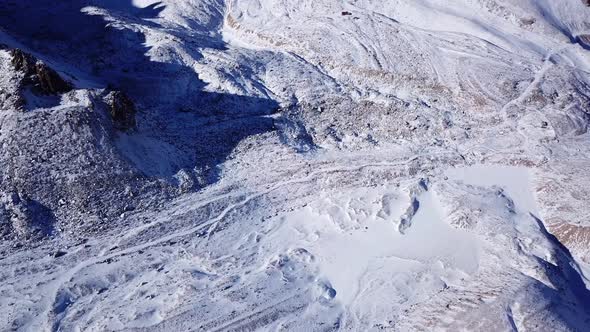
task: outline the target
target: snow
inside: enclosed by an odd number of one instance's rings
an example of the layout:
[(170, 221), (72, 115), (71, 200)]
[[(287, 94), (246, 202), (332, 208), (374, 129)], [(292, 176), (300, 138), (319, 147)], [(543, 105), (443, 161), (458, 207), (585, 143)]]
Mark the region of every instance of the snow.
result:
[(533, 178), (532, 171), (524, 167), (499, 165), (473, 165), (473, 166), (450, 169), (446, 172), (447, 176), (453, 180), (461, 181), (467, 184), (486, 187), (497, 186), (504, 190), (522, 212), (538, 215), (539, 209), (535, 200), (533, 186)]
[(154, 5), (155, 4), (159, 4), (162, 2), (155, 0), (133, 0), (132, 2), (134, 6), (138, 7), (139, 8), (143, 8)]
[[(590, 55), (580, 36), (590, 34), (587, 19), (590, 9), (578, 0), (449, 0), (345, 0), (193, 0), (73, 1), (60, 3), (9, 1), (0, 11), (0, 83), (0, 281), (0, 330), (45, 331), (150, 330), (376, 331), (589, 330), (590, 302), (587, 274), (590, 263), (588, 107), (590, 92)], [(45, 62), (75, 86), (74, 91), (58, 96), (41, 96), (12, 65), (8, 49), (17, 47)], [(125, 91), (137, 106), (137, 128), (123, 132), (113, 127), (107, 96), (112, 89)], [(30, 211), (43, 211), (50, 233), (37, 237), (23, 237), (17, 230), (37, 227)], [(19, 93), (27, 100), (22, 110), (16, 109)]]
[[(477, 270), (477, 247), (476, 240), (464, 232), (452, 228), (443, 221), (435, 200), (430, 193), (424, 193), (420, 198), (419, 212), (414, 216), (411, 227), (406, 234), (400, 234), (394, 226), (394, 219), (400, 217), (408, 203), (397, 188), (357, 188), (352, 192), (346, 193), (340, 192), (334, 197), (328, 196), (320, 198), (310, 206), (282, 217), (280, 229), (274, 231), (267, 240), (271, 246), (279, 243), (280, 247), (271, 247), (267, 249), (271, 252), (279, 252), (302, 248), (316, 257), (320, 277), (325, 277), (336, 291), (336, 299), (349, 307), (368, 284), (385, 282), (382, 270), (388, 271), (387, 278), (415, 273), (415, 270), (434, 270), (433, 282), (451, 278), (447, 274), (467, 273)], [(391, 212), (384, 218), (379, 216), (382, 206), (382, 198), (387, 195), (393, 195), (398, 197)], [(412, 298), (412, 294), (399, 294), (395, 296)], [(416, 288), (408, 285), (408, 292)], [(381, 278), (370, 279), (376, 274)]]

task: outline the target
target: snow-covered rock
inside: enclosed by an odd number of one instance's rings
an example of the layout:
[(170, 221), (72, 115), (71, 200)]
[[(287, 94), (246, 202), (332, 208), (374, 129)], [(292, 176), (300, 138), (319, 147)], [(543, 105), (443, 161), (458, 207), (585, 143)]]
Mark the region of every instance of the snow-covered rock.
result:
[(402, 331), (479, 330), (582, 331), (590, 328), (590, 269), (589, 138), (590, 106), (590, 53), (588, 46), (590, 7), (581, 0), (389, 0), (135, 0), (3, 1), (0, 15), (0, 330), (47, 331), (191, 330)]

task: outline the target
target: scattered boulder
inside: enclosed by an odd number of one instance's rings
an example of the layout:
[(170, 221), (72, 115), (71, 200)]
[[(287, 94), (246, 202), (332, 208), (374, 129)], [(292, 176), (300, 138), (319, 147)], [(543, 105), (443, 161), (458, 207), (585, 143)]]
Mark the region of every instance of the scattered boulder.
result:
[(72, 85), (66, 81), (54, 70), (41, 61), (29, 54), (19, 49), (13, 49), (9, 52), (12, 56), (12, 60), (11, 62), (15, 70), (22, 72), (25, 76), (24, 84), (33, 84), (41, 93), (54, 95), (64, 93), (72, 90)]
[(136, 113), (136, 109), (134, 104), (132, 100), (123, 92), (119, 91), (114, 91), (109, 94), (108, 99), (110, 110), (110, 114), (114, 125), (117, 129), (122, 130), (129, 130), (135, 128), (136, 124), (136, 120), (135, 117)]
[(22, 110), (26, 104), (26, 101), (20, 92), (19, 94), (17, 89), (6, 89), (4, 90), (0, 89), (0, 110), (6, 110), (11, 109)]
[(352, 15), (352, 13), (348, 11), (342, 11), (341, 15), (344, 16), (348, 16)]

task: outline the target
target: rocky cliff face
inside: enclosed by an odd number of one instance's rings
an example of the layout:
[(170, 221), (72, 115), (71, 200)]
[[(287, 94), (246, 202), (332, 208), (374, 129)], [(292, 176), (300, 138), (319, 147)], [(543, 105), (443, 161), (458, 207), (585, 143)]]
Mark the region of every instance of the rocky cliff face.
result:
[(19, 49), (13, 49), (9, 52), (12, 58), (11, 62), (15, 69), (24, 75), (23, 83), (32, 85), (38, 93), (54, 95), (72, 91), (72, 85), (64, 80), (58, 73), (43, 62), (26, 53)]

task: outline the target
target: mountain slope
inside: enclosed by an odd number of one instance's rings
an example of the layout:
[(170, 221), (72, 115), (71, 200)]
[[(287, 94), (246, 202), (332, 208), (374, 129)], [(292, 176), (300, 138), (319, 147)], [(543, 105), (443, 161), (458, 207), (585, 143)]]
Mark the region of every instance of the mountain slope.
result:
[(590, 324), (587, 269), (590, 262), (588, 217), (590, 84), (590, 8), (582, 1), (509, 0), (393, 1), (185, 0), (181, 1), (6, 1), (0, 10), (0, 164), (3, 170), (0, 180), (0, 329), (33, 331), (120, 330), (491, 330), (586, 330)]

